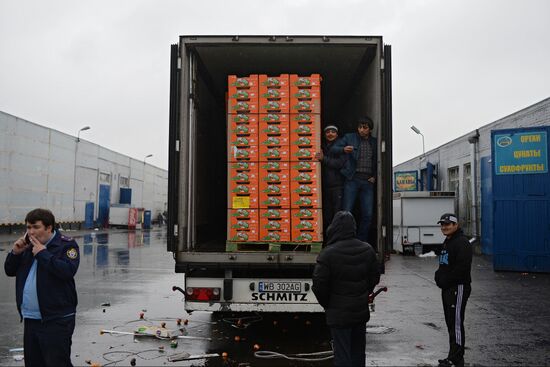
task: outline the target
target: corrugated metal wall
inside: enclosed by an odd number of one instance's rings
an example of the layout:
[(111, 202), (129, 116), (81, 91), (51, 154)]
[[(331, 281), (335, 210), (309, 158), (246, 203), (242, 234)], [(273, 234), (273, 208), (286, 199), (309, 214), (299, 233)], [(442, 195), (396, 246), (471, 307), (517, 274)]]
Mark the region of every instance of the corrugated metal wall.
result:
[(119, 203), (120, 187), (128, 187), (132, 189), (132, 205), (150, 210), (154, 216), (166, 210), (167, 192), (167, 171), (102, 147), (81, 139), (78, 143), (75, 137), (16, 117), (0, 111), (0, 224), (22, 223), (27, 212), (35, 207), (46, 207), (53, 211), (58, 222), (83, 222), (85, 217), (85, 207), (87, 202), (94, 202), (94, 219), (98, 217), (99, 199), (99, 188), (101, 184), (110, 186), (110, 203)]

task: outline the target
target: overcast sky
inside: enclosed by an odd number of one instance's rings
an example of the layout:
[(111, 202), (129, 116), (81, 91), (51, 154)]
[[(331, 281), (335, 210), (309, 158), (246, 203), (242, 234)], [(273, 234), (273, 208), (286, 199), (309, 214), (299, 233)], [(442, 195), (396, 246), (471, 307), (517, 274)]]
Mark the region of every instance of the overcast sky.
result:
[(301, 35), (383, 35), (385, 44), (392, 44), (393, 79), (394, 165), (422, 153), (422, 139), (409, 129), (412, 123), (423, 132), (428, 150), (550, 96), (550, 1), (520, 0), (439, 0), (398, 1), (386, 0), (338, 0), (162, 1), (104, 1), (0, 0), (0, 110), (74, 136), (82, 126), (89, 125), (93, 128), (80, 134), (82, 138), (140, 160), (150, 153), (154, 155), (147, 162), (167, 169), (169, 74), (170, 45), (177, 42), (179, 35)]

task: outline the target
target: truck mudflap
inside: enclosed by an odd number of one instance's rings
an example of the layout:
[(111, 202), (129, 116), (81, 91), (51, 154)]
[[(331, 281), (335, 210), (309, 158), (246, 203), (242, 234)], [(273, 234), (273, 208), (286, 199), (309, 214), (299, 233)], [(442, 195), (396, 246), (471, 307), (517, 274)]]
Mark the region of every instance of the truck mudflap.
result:
[[(231, 279), (215, 278), (185, 278), (185, 290), (186, 294), (185, 307), (186, 311), (241, 312), (257, 311), (262, 312), (323, 312), (323, 308), (318, 303), (316, 298), (311, 289), (312, 279), (270, 279), (248, 278)], [(198, 289), (221, 289), (220, 300), (192, 300), (192, 293)], [(228, 280), (232, 282), (228, 290)]]

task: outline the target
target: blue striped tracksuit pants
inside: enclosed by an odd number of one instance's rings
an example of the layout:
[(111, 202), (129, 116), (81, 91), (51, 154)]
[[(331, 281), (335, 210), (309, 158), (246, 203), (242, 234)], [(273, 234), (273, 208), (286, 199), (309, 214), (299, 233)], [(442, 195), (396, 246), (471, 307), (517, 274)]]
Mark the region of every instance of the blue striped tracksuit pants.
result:
[(445, 319), (449, 335), (449, 348), (448, 359), (455, 363), (457, 363), (463, 360), (465, 343), (465, 338), (464, 321), (466, 304), (471, 292), (471, 288), (470, 284), (460, 284), (450, 288), (442, 290), (442, 297)]

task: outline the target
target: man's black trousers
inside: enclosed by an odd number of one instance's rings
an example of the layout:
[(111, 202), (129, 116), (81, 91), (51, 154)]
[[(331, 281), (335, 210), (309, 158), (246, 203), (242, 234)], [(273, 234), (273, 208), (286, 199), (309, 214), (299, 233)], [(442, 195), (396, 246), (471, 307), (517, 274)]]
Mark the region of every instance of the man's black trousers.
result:
[(465, 342), (465, 338), (464, 321), (466, 304), (471, 292), (471, 288), (470, 284), (462, 284), (446, 289), (442, 290), (442, 297), (445, 319), (449, 335), (449, 352), (447, 358), (456, 364), (463, 362)]
[(334, 366), (365, 366), (366, 330), (366, 323), (361, 323), (345, 328), (331, 328), (331, 333), (333, 341), (334, 359)]
[(72, 341), (72, 336), (75, 326), (75, 315), (71, 316), (43, 322), (40, 320), (24, 319), (24, 352), (25, 366), (72, 366), (70, 357)]

